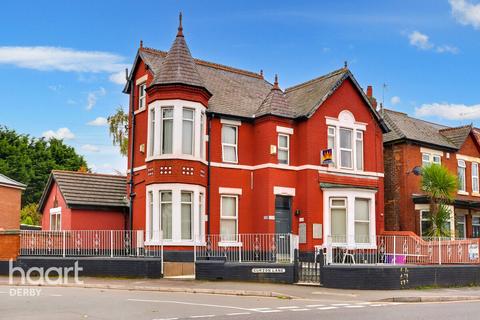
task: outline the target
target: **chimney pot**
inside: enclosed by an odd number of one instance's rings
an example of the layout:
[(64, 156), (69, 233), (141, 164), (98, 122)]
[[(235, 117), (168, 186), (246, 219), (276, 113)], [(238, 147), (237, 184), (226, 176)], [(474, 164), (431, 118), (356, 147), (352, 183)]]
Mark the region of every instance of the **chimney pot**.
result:
[(370, 84), (367, 88), (367, 93), (366, 93), (368, 97), (371, 97), (369, 98), (373, 97), (373, 88)]

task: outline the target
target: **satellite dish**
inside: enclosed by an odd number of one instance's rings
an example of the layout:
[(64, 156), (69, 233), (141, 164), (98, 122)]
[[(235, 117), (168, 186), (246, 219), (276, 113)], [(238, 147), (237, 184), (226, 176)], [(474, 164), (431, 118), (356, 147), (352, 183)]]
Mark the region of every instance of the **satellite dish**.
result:
[(415, 166), (412, 170), (412, 171), (415, 176), (419, 176), (422, 175), (422, 167), (418, 166)]

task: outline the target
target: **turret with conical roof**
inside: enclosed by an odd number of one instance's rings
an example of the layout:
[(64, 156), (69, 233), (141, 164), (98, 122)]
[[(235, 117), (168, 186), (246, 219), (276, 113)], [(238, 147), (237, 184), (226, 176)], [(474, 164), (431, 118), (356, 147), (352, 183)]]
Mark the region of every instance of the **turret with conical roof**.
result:
[(151, 85), (151, 87), (155, 86), (178, 85), (183, 85), (190, 86), (205, 90), (210, 95), (211, 95), (205, 85), (203, 80), (198, 71), (197, 67), (188, 47), (183, 33), (182, 18), (182, 13), (179, 14), (179, 25), (177, 35), (160, 68)]
[(268, 114), (273, 115), (285, 117), (294, 117), (295, 113), (289, 105), (284, 92), (280, 88), (278, 82), (278, 75), (275, 75), (275, 80), (271, 90), (255, 114), (256, 118), (257, 117)]

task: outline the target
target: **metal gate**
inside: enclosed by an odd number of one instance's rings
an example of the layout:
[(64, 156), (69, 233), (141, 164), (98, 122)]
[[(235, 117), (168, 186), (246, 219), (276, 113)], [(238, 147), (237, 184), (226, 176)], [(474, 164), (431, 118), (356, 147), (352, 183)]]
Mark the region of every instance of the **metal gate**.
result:
[(323, 250), (317, 250), (313, 252), (304, 252), (300, 253), (297, 259), (297, 283), (304, 284), (321, 285), (321, 268), (324, 262)]

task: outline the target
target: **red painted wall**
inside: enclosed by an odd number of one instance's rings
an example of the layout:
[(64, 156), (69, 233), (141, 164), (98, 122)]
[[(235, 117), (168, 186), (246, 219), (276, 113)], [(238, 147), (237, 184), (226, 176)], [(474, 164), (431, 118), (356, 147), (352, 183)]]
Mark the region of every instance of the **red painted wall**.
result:
[[(275, 216), (275, 196), (273, 192), (274, 186), (295, 188), (296, 192), (292, 205), (292, 233), (298, 233), (299, 218), (303, 218), (307, 224), (307, 244), (300, 246), (302, 250), (311, 249), (324, 240), (312, 240), (312, 223), (323, 223), (323, 195), (319, 185), (322, 182), (340, 183), (354, 186), (375, 187), (379, 189), (376, 195), (376, 211), (377, 233), (383, 232), (383, 177), (369, 178), (326, 174), (314, 169), (294, 170), (275, 168), (260, 168), (253, 170), (242, 168), (226, 168), (212, 166), (211, 171), (211, 204), (210, 221), (212, 234), (219, 233), (220, 217), (220, 187), (241, 188), (243, 193), (239, 198), (239, 233), (275, 233), (275, 220), (265, 220), (265, 216)], [(347, 109), (353, 113), (356, 121), (366, 123), (367, 129), (364, 135), (364, 161), (365, 171), (383, 173), (383, 149), (382, 132), (363, 98), (351, 81), (347, 79), (323, 104), (309, 120), (295, 121), (269, 116), (249, 121), (242, 121), (238, 134), (238, 153), (239, 165), (252, 166), (267, 164), (278, 164), (277, 155), (270, 154), (270, 145), (277, 145), (277, 126), (289, 127), (295, 130), (290, 139), (290, 166), (311, 165), (320, 166), (320, 150), (327, 148), (327, 129), (325, 116), (337, 118), (341, 111)], [(206, 186), (206, 176), (200, 173), (207, 170), (204, 164), (195, 161), (173, 160), (154, 161), (147, 164), (147, 169), (138, 171), (134, 173), (135, 195), (133, 209), (134, 229), (144, 229), (146, 205), (145, 199), (146, 185), (153, 183), (170, 183), (175, 182), (188, 183)], [(136, 117), (135, 168), (144, 165), (145, 154), (138, 152), (140, 144), (147, 142), (147, 112), (142, 112)], [(211, 120), (211, 134), (209, 140), (211, 147), (211, 162), (222, 163), (221, 134), (221, 121), (216, 117)], [(195, 167), (195, 175), (186, 177), (179, 173), (179, 168), (185, 165)], [(158, 168), (165, 165), (172, 166), (172, 175), (158, 175)], [(146, 71), (142, 61), (134, 73), (134, 80), (142, 77)], [(193, 99), (179, 91), (178, 99)], [(293, 214), (298, 208), (301, 212), (300, 217)]]
[(50, 209), (55, 207), (54, 204), (55, 199), (57, 199), (57, 207), (61, 207), (61, 224), (62, 230), (125, 230), (125, 215), (122, 210), (112, 210), (106, 211), (98, 210), (72, 209), (67, 206), (59, 187), (58, 187), (57, 183), (53, 182), (48, 194), (42, 214), (42, 230), (50, 231)]

